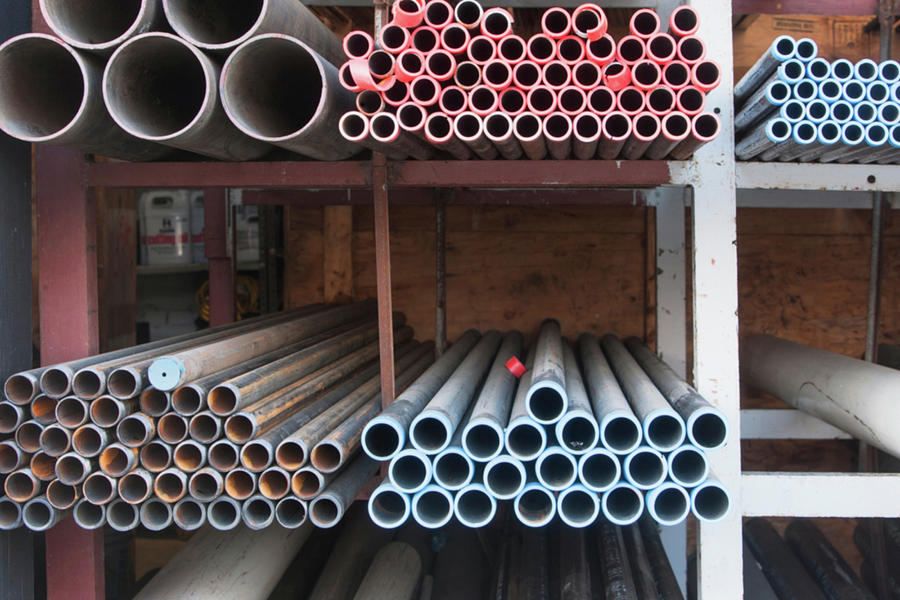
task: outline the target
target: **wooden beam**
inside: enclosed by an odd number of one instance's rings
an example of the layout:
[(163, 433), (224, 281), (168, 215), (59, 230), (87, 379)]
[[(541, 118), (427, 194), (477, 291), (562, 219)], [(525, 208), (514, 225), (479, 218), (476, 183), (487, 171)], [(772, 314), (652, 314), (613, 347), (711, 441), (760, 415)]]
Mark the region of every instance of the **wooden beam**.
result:
[(843, 16), (874, 15), (878, 12), (878, 0), (732, 0), (733, 13), (737, 15), (746, 14), (798, 14)]
[(96, 189), (98, 234), (97, 245), (98, 258), (99, 346), (101, 353), (135, 345), (135, 324), (137, 319), (136, 280), (137, 252), (137, 216), (135, 194), (130, 190), (110, 190)]
[(374, 154), (373, 161), (374, 231), (375, 243), (378, 308), (382, 406), (386, 406), (394, 401), (395, 387), (392, 298), (389, 205), (387, 185), (387, 169), (384, 155)]
[(353, 296), (352, 234), (353, 230), (353, 206), (325, 206), (324, 211), (323, 242), (324, 258), (324, 298), (326, 302), (340, 302), (350, 300)]
[(228, 250), (228, 241), (227, 214), (229, 210), (226, 189), (220, 187), (204, 188), (204, 227), (205, 249), (209, 264), (210, 325), (215, 326), (233, 322), (235, 318), (235, 268), (233, 259)]

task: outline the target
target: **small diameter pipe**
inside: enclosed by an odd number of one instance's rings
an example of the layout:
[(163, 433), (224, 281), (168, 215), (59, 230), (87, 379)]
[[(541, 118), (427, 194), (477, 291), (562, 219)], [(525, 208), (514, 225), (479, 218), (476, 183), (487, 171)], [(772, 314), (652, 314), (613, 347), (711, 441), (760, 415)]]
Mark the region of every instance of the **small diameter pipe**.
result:
[(81, 494), (81, 490), (79, 486), (75, 485), (66, 484), (57, 479), (55, 479), (48, 484), (46, 491), (46, 497), (51, 506), (58, 510), (63, 511), (73, 507), (76, 502), (80, 499)]
[(715, 522), (724, 519), (730, 511), (730, 495), (725, 487), (718, 480), (710, 479), (691, 490), (690, 500), (691, 510), (696, 517), (702, 521), (709, 522)]
[(368, 513), (373, 522), (381, 528), (394, 529), (404, 524), (408, 519), (411, 512), (410, 499), (408, 495), (387, 482), (383, 482), (370, 496), (368, 502)]
[(719, 86), (721, 79), (721, 70), (718, 64), (711, 60), (706, 59), (700, 61), (693, 65), (691, 72), (691, 83), (703, 92), (707, 93)]
[(91, 402), (90, 413), (91, 421), (100, 427), (107, 428), (115, 427), (124, 418), (137, 410), (137, 400), (131, 400), (123, 401), (110, 396), (102, 396)]
[(620, 39), (617, 45), (616, 60), (630, 67), (632, 65), (646, 57), (646, 45), (643, 40), (633, 35), (628, 35)]
[(560, 491), (575, 483), (577, 479), (577, 461), (574, 456), (558, 446), (553, 446), (546, 449), (538, 458), (535, 464), (535, 473), (540, 484), (551, 491)]
[(572, 118), (585, 111), (587, 106), (587, 98), (585, 92), (578, 87), (568, 86), (559, 91), (557, 101), (557, 105), (560, 112)]
[(211, 466), (219, 471), (226, 472), (238, 466), (240, 462), (239, 447), (229, 440), (218, 440), (209, 447), (207, 455), (208, 461)]
[(190, 497), (200, 502), (208, 502), (220, 496), (224, 493), (224, 478), (218, 471), (210, 467), (204, 467), (191, 475), (188, 485), (188, 490)]
[(468, 485), (457, 492), (453, 504), (453, 511), (460, 523), (467, 527), (474, 528), (486, 527), (493, 519), (496, 513), (497, 503), (494, 497), (488, 493), (487, 489), (483, 485), (475, 483)]
[(275, 504), (270, 500), (258, 495), (248, 499), (242, 504), (241, 513), (242, 520), (247, 527), (256, 531), (264, 529), (271, 525), (275, 519)]
[(700, 20), (696, 10), (685, 4), (674, 9), (670, 15), (669, 24), (669, 31), (672, 35), (680, 38), (695, 35), (699, 29), (699, 24)]
[(667, 465), (666, 458), (658, 451), (648, 446), (641, 446), (623, 460), (622, 471), (629, 483), (641, 490), (649, 490), (661, 485), (667, 476)]
[(427, 118), (425, 124), (425, 135), (428, 142), (437, 147), (449, 153), (455, 158), (459, 160), (466, 160), (472, 157), (472, 154), (468, 147), (457, 138), (454, 133), (452, 121), (448, 116), (442, 113), (432, 113)]
[(228, 531), (234, 529), (240, 524), (242, 508), (241, 504), (236, 500), (226, 496), (222, 496), (211, 502), (207, 507), (207, 519), (209, 524), (214, 528), (220, 531)]
[(681, 445), (685, 437), (685, 426), (683, 420), (669, 404), (616, 336), (607, 333), (601, 340), (603, 351), (622, 386), (624, 392), (635, 412), (642, 422), (645, 442), (651, 447), (661, 452), (668, 452)]
[(560, 90), (571, 83), (571, 68), (565, 62), (554, 60), (543, 65), (542, 70), (542, 81), (544, 85), (554, 90)]
[(176, 502), (187, 495), (188, 477), (186, 473), (174, 468), (170, 468), (157, 475), (153, 485), (153, 490), (157, 497), (167, 502), (172, 503)]
[(793, 125), (793, 129), (792, 138), (778, 149), (776, 154), (771, 151), (760, 155), (761, 160), (771, 160), (775, 158), (783, 162), (789, 162), (806, 153), (813, 147), (818, 134), (818, 130), (815, 123), (808, 120), (804, 120)]
[(675, 60), (665, 65), (662, 69), (662, 73), (661, 77), (662, 83), (672, 89), (677, 91), (690, 84), (690, 66), (679, 60)]
[(434, 152), (421, 140), (408, 134), (401, 129), (395, 115), (383, 111), (370, 119), (370, 134), (377, 142), (390, 145), (418, 160), (428, 160)]
[(670, 114), (677, 108), (675, 92), (669, 87), (661, 86), (654, 89), (646, 94), (646, 110), (650, 112), (658, 117), (662, 118)]
[(532, 160), (541, 160), (546, 156), (547, 152), (546, 143), (543, 136), (542, 121), (538, 116), (530, 112), (524, 112), (515, 117), (513, 124), (514, 132), (517, 139), (522, 146), (524, 152), (527, 157)]
[(470, 40), (469, 30), (459, 24), (453, 23), (440, 30), (440, 47), (456, 57), (464, 57)]
[(806, 74), (808, 78), (818, 83), (830, 77), (831, 75), (831, 66), (830, 62), (822, 58), (817, 58), (806, 64)]
[(676, 100), (677, 110), (682, 113), (692, 117), (698, 115), (704, 110), (706, 101), (706, 95), (694, 86), (687, 86), (676, 93)]
[(526, 100), (529, 112), (539, 117), (543, 117), (552, 113), (557, 107), (557, 97), (556, 92), (548, 87), (541, 85), (529, 90), (526, 96)]
[(423, 22), (425, 3), (418, 0), (401, 0), (392, 4), (392, 22), (404, 28), (414, 28), (418, 26)]
[(29, 500), (22, 508), (22, 517), (24, 526), (30, 530), (36, 532), (43, 532), (52, 528), (62, 519), (63, 513), (52, 506), (50, 502), (44, 498), (40, 497)]
[(873, 60), (865, 58), (857, 62), (854, 66), (854, 73), (855, 79), (864, 83), (868, 83), (877, 79), (879, 75), (879, 71), (878, 64)]
[(644, 155), (645, 158), (652, 160), (662, 160), (666, 158), (675, 147), (687, 138), (691, 131), (691, 120), (684, 114), (677, 112), (672, 112), (662, 117), (661, 128), (661, 134), (655, 141), (651, 143)]
[(675, 525), (682, 522), (691, 513), (691, 501), (685, 489), (671, 482), (667, 482), (647, 492), (646, 503), (648, 512), (655, 521), (665, 526)]
[(497, 57), (497, 46), (495, 41), (483, 35), (479, 35), (472, 38), (469, 43), (466, 55), (470, 61), (478, 65), (484, 65)]
[(310, 467), (305, 467), (298, 470), (291, 475), (289, 481), (289, 488), (296, 497), (305, 500), (311, 500), (318, 496), (328, 484), (333, 477), (327, 476)]
[(176, 446), (173, 453), (173, 461), (177, 467), (187, 473), (192, 473), (200, 469), (206, 462), (207, 447), (199, 442), (192, 440), (185, 440)]
[(8, 475), (4, 483), (4, 491), (7, 497), (16, 502), (22, 503), (36, 496), (41, 492), (42, 482), (33, 474), (29, 468), (25, 468), (16, 471)]
[(790, 123), (786, 119), (775, 118), (763, 123), (749, 133), (736, 145), (735, 150), (736, 157), (740, 160), (749, 160), (785, 141), (790, 137), (792, 130)]
[(513, 68), (513, 84), (518, 88), (524, 91), (529, 90), (541, 84), (541, 69), (537, 64), (530, 60), (526, 60), (516, 64)]
[(842, 128), (839, 124), (833, 121), (826, 121), (818, 125), (818, 133), (816, 141), (808, 152), (797, 157), (797, 162), (812, 162), (837, 144), (840, 140)]
[(480, 30), (483, 35), (497, 41), (511, 34), (512, 30), (513, 17), (508, 10), (498, 7), (493, 7), (484, 12), (480, 25)]
[(561, 519), (567, 526), (578, 528), (588, 527), (595, 522), (600, 513), (600, 497), (593, 491), (581, 485), (576, 484), (559, 493), (557, 503), (558, 511)]
[(572, 84), (583, 90), (586, 94), (601, 84), (602, 80), (602, 73), (601, 68), (592, 62), (586, 61), (582, 61), (572, 66)]
[(666, 33), (658, 33), (651, 36), (646, 42), (647, 50), (647, 57), (655, 63), (663, 67), (676, 59), (677, 53), (677, 43), (673, 37)]
[(553, 60), (556, 54), (556, 42), (550, 37), (543, 34), (536, 34), (529, 38), (526, 45), (526, 51), (528, 59), (537, 65), (542, 66)]
[[(483, 126), (483, 122), (480, 116), (474, 112), (465, 112), (454, 118), (454, 133), (456, 137), (469, 146), (470, 149), (479, 157), (485, 160), (492, 160), (498, 157), (498, 151), (484, 134)], [(473, 94), (479, 91), (474, 89)]]
[(616, 109), (616, 96), (608, 87), (598, 87), (593, 89), (588, 93), (587, 100), (588, 109), (595, 114), (602, 117), (606, 116)]
[(514, 117), (522, 113), (527, 109), (527, 105), (525, 93), (521, 90), (514, 87), (510, 87), (500, 93), (499, 104), (500, 110), (511, 117)]
[(414, 448), (406, 448), (392, 457), (388, 469), (388, 480), (400, 491), (410, 494), (418, 492), (426, 486), (432, 479), (432, 463), (426, 454)]
[(499, 96), (496, 90), (487, 85), (478, 85), (469, 92), (468, 107), (472, 112), (479, 116), (485, 116), (491, 114), (497, 109), (499, 102)]
[(831, 162), (858, 150), (864, 146), (865, 136), (866, 130), (863, 126), (853, 121), (850, 121), (843, 124), (841, 128), (841, 135), (839, 143), (837, 147), (819, 155), (818, 159), (822, 162)]
[(706, 55), (706, 47), (704, 42), (698, 37), (691, 36), (683, 38), (678, 42), (676, 50), (676, 55), (679, 61), (683, 62), (691, 66), (704, 59)]
[(151, 531), (161, 531), (170, 526), (173, 522), (173, 510), (171, 505), (158, 499), (153, 498), (141, 505), (139, 513), (141, 525)]
[(177, 526), (186, 531), (194, 531), (206, 524), (206, 504), (197, 501), (191, 498), (183, 498), (172, 507), (173, 519)]
[(406, 158), (406, 155), (390, 146), (376, 141), (369, 135), (370, 131), (369, 118), (357, 111), (351, 111), (346, 113), (341, 117), (338, 128), (341, 134), (344, 138), (354, 142), (359, 143), (375, 151), (385, 154), (390, 158), (394, 160), (402, 160)]
[(595, 492), (600, 493), (607, 491), (620, 481), (621, 475), (621, 467), (620, 462), (616, 455), (604, 448), (596, 448), (578, 458), (578, 478), (582, 485)]
[(383, 27), (378, 35), (378, 39), (380, 47), (393, 54), (398, 54), (409, 47), (411, 40), (410, 32), (407, 29), (396, 24), (388, 24)]
[(364, 31), (359, 30), (355, 30), (348, 33), (344, 36), (342, 44), (345, 55), (350, 59), (366, 59), (375, 49), (375, 44), (371, 35)]
[[(32, 419), (25, 422), (18, 426), (15, 432), (14, 437), (15, 442), (23, 451), (33, 453), (42, 450), (40, 439), (46, 427), (36, 420)], [(55, 456), (51, 453), (50, 456)]]
[(655, 11), (651, 9), (640, 9), (634, 12), (630, 20), (629, 27), (631, 34), (642, 39), (648, 39), (660, 30), (660, 21), (659, 17)]
[(55, 476), (55, 466), (58, 459), (51, 457), (40, 450), (32, 455), (28, 465), (35, 477), (42, 481), (51, 481)]
[(118, 443), (114, 443), (106, 447), (101, 454), (99, 460), (99, 464), (102, 471), (111, 477), (116, 478), (120, 477), (132, 470), (138, 463), (138, 450), (134, 448), (130, 448)]
[(0, 474), (7, 474), (28, 465), (30, 457), (24, 452), (11, 440), (0, 442)]
[(195, 441), (204, 444), (209, 444), (221, 437), (223, 429), (222, 418), (215, 415), (208, 411), (203, 411), (193, 416), (189, 422), (189, 433), (191, 438)]
[(642, 157), (653, 141), (654, 141), (661, 135), (661, 121), (657, 116), (649, 112), (644, 112), (635, 116), (633, 120), (632, 135), (623, 148), (621, 155), (625, 160), (636, 160)]
[(669, 476), (674, 483), (686, 488), (693, 488), (706, 480), (709, 474), (709, 467), (705, 452), (700, 448), (690, 444), (685, 444), (670, 453), (667, 458)]
[(498, 57), (511, 65), (515, 65), (521, 62), (527, 58), (527, 46), (524, 39), (517, 35), (507, 35), (498, 41)]
[(536, 346), (532, 345), (527, 356), (525, 366), (527, 370), (520, 379), (513, 401), (505, 434), (505, 446), (508, 453), (516, 459), (523, 461), (530, 461), (535, 459), (545, 450), (547, 443), (547, 435), (544, 428), (528, 415), (526, 397), (532, 381), (534, 359)]
[(584, 41), (578, 37), (573, 35), (563, 37), (557, 41), (556, 58), (568, 65), (572, 66), (585, 59), (586, 49)]
[(556, 160), (565, 160), (571, 155), (572, 149), (572, 122), (569, 116), (561, 112), (557, 112), (545, 117), (543, 125), (543, 131), (550, 157)]
[(458, 63), (456, 71), (454, 74), (454, 81), (458, 87), (467, 91), (471, 90), (481, 83), (481, 67), (475, 63), (470, 61), (466, 61)]
[(644, 496), (638, 489), (627, 483), (621, 482), (604, 492), (601, 501), (601, 507), (604, 517), (614, 525), (625, 526), (636, 522), (644, 511)]
[(495, 113), (485, 118), (484, 125), (484, 131), (486, 136), (494, 145), (502, 156), (506, 159), (511, 160), (517, 160), (522, 156), (523, 152), (521, 147), (514, 135), (512, 118), (507, 113)]
[(593, 414), (591, 405), (574, 351), (567, 339), (563, 345), (566, 386), (569, 404), (566, 414), (556, 423), (555, 428), (556, 439), (566, 452), (576, 455), (583, 454), (593, 449), (599, 441), (599, 427)]
[(138, 468), (130, 471), (122, 476), (117, 482), (118, 496), (125, 502), (131, 504), (139, 504), (148, 498), (153, 492), (154, 475), (143, 469)]
[(253, 495), (257, 488), (257, 474), (243, 468), (233, 468), (226, 473), (224, 483), (227, 496), (239, 501), (243, 501)]
[(677, 146), (671, 153), (671, 159), (676, 160), (687, 160), (693, 155), (695, 151), (704, 145), (714, 140), (718, 135), (720, 131), (721, 125), (719, 118), (714, 114), (709, 112), (705, 112), (694, 117), (692, 121), (691, 135)]
[(586, 45), (586, 58), (593, 63), (602, 68), (614, 61), (616, 57), (616, 44), (613, 38), (608, 34), (605, 35), (595, 40), (589, 41)]
[(842, 99), (853, 104), (854, 104), (863, 100), (865, 96), (866, 86), (857, 80), (850, 80), (842, 83)]
[(572, 32), (581, 38), (585, 38), (590, 41), (599, 39), (606, 35), (608, 28), (608, 19), (603, 9), (599, 5), (587, 3), (579, 6), (573, 11), (572, 20)]
[(88, 421), (89, 415), (89, 406), (87, 402), (75, 396), (70, 396), (59, 400), (55, 408), (57, 422), (62, 426), (70, 429), (74, 429), (82, 425)]
[(648, 92), (660, 85), (661, 79), (661, 69), (656, 63), (649, 60), (639, 60), (632, 67), (632, 81), (633, 85), (643, 92)]
[(335, 526), (341, 519), (361, 490), (368, 483), (376, 470), (377, 464), (366, 456), (360, 455), (329, 485), (325, 491), (309, 504), (309, 518), (317, 527), (328, 528)]
[(598, 143), (602, 132), (602, 123), (600, 117), (593, 113), (589, 112), (585, 112), (575, 117), (573, 121), (573, 152), (576, 158), (580, 160), (588, 160), (592, 159), (596, 156)]
[(0, 497), (0, 530), (7, 531), (16, 529), (22, 525), (22, 508), (20, 504), (5, 497)]
[[(73, 510), (73, 515), (75, 523), (83, 529), (90, 530), (100, 529), (106, 522), (106, 506), (93, 504), (84, 499), (78, 501)], [(2, 529), (2, 521), (0, 521), (0, 529)], [(0, 504), (0, 511), (2, 511), (2, 504)]]
[(440, 47), (440, 33), (432, 27), (423, 26), (418, 28), (412, 33), (411, 43), (411, 47), (418, 51), (424, 55)]
[(140, 523), (140, 518), (138, 506), (124, 502), (123, 500), (118, 499), (111, 502), (106, 508), (106, 520), (110, 527), (119, 532), (127, 532), (136, 529)]
[(544, 11), (541, 20), (541, 29), (544, 35), (554, 39), (558, 39), (568, 35), (571, 30), (572, 24), (572, 20), (568, 11), (559, 7), (553, 7)]
[(856, 104), (854, 108), (854, 117), (857, 122), (868, 125), (876, 120), (878, 112), (877, 106), (870, 102), (864, 101)]
[(774, 81), (759, 90), (747, 100), (744, 106), (735, 117), (735, 131), (741, 131), (749, 128), (768, 116), (791, 98), (791, 87), (783, 81)]
[(537, 483), (529, 483), (514, 499), (514, 511), (519, 521), (526, 526), (534, 528), (546, 526), (553, 518), (557, 510), (557, 500), (554, 494)]
[(625, 88), (631, 83), (631, 72), (630, 67), (620, 62), (611, 62), (604, 67), (603, 76), (603, 80), (605, 84), (611, 91), (616, 92)]
[(489, 462), (485, 467), (483, 475), (484, 486), (491, 495), (499, 500), (508, 500), (514, 498), (524, 489), (526, 482), (526, 471), (522, 461), (507, 455), (500, 455)]
[(447, 490), (437, 485), (428, 485), (413, 496), (411, 504), (412, 516), (417, 523), (428, 529), (437, 529), (447, 524), (454, 514), (454, 498)]
[(402, 82), (408, 83), (425, 73), (425, 55), (421, 52), (415, 49), (410, 48), (405, 50), (399, 54), (395, 62), (395, 66), (394, 73), (398, 80)]
[(620, 155), (621, 151), (632, 132), (632, 122), (627, 114), (620, 112), (611, 112), (603, 121), (603, 134), (598, 145), (598, 158), (604, 160), (614, 160)]
[[(57, 458), (63, 455), (71, 449), (71, 432), (67, 429), (58, 424), (52, 424), (41, 431), (39, 439), (40, 441), (40, 449), (49, 455)], [(28, 446), (19, 445), (27, 450)]]
[(770, 46), (734, 87), (735, 106), (740, 106), (754, 92), (763, 85), (782, 63), (795, 57), (797, 45), (794, 39), (787, 35), (777, 37)]
[(88, 424), (80, 427), (73, 433), (72, 440), (73, 449), (82, 456), (90, 458), (98, 456), (107, 445), (112, 442), (111, 437), (107, 431), (93, 424)]
[[(44, 394), (39, 394), (30, 402), (30, 416), (37, 421), (45, 425), (48, 425), (55, 421), (55, 407), (59, 400), (50, 397)], [(0, 404), (0, 433), (10, 434), (14, 432), (16, 427), (27, 419), (27, 417), (24, 409), (9, 402), (4, 402)], [(19, 414), (22, 418), (17, 418)]]
[(456, 67), (456, 61), (454, 57), (451, 53), (441, 49), (437, 49), (430, 52), (426, 55), (425, 66), (426, 74), (440, 82), (451, 80)]
[(482, 68), (482, 76), (484, 84), (498, 92), (502, 91), (512, 84), (512, 68), (504, 61), (495, 59), (484, 64)]
[(104, 473), (94, 472), (88, 476), (83, 485), (83, 493), (85, 500), (96, 505), (104, 505), (114, 500), (117, 496), (117, 480)]
[(874, 122), (865, 126), (865, 144), (858, 149), (849, 152), (837, 158), (837, 162), (846, 163), (855, 162), (868, 156), (876, 152), (885, 147), (889, 138), (889, 132), (887, 127), (880, 123)]
[(853, 116), (853, 106), (849, 103), (843, 100), (838, 100), (831, 104), (830, 113), (830, 119), (842, 125), (852, 120)]
[(275, 509), (275, 519), (281, 526), (287, 529), (296, 529), (307, 523), (308, 513), (308, 507), (307, 503), (299, 499), (288, 496), (277, 502)]
[(537, 340), (531, 380), (525, 399), (526, 406), (530, 417), (541, 424), (552, 424), (561, 418), (568, 408), (568, 400), (565, 388), (565, 376), (562, 339), (559, 321), (547, 319), (542, 324)]

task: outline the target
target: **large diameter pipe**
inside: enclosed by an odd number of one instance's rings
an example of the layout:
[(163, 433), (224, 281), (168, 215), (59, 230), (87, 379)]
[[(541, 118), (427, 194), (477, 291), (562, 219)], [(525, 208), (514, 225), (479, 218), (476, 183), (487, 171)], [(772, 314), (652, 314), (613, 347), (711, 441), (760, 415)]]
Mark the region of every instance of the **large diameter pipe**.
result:
[(418, 597), (416, 593), (419, 587), (419, 582), (422, 572), (422, 561), (418, 552), (413, 546), (402, 542), (391, 542), (380, 549), (374, 558), (356, 592), (353, 600), (411, 600)]
[(258, 158), (270, 151), (269, 146), (242, 133), (227, 118), (219, 100), (219, 66), (195, 47), (177, 36), (155, 31), (132, 38), (115, 51), (107, 64), (103, 79), (103, 99), (112, 117), (124, 130), (138, 138), (193, 152), (221, 160), (242, 161)]
[(129, 38), (142, 33), (159, 29), (165, 20), (160, 0), (140, 0), (129, 2), (113, 0), (102, 1), (40, 0), (40, 11), (47, 25), (54, 33), (68, 44), (85, 51), (106, 55)]
[(774, 73), (780, 64), (795, 57), (797, 45), (794, 39), (789, 36), (779, 36), (734, 87), (735, 104), (740, 105)]
[(195, 535), (136, 596), (136, 600), (152, 600), (158, 598), (195, 598), (199, 600), (265, 600), (276, 586), (282, 575), (314, 529), (310, 523), (297, 529), (270, 527), (260, 531), (243, 528), (233, 532), (220, 532), (208, 527)]
[(483, 380), (500, 345), (502, 337), (499, 331), (492, 330), (485, 333), (479, 341), (421, 412), (412, 422), (410, 429), (410, 439), (414, 447), (429, 455), (436, 454), (447, 448), (467, 409), (471, 402), (477, 387)]
[(343, 160), (361, 151), (361, 146), (335, 135), (341, 115), (355, 107), (353, 94), (341, 86), (335, 66), (303, 41), (285, 35), (269, 34), (251, 38), (231, 54), (223, 66), (220, 87), (225, 112), (237, 128), (253, 138), (276, 145), (318, 160)]
[(474, 330), (470, 330), (465, 333), (444, 354), (401, 394), (377, 417), (368, 423), (363, 431), (362, 440), (363, 450), (372, 458), (378, 460), (390, 460), (406, 445), (406, 431), (415, 416), (418, 415), (438, 390), (447, 380), (480, 338), (480, 333)]
[(0, 129), (14, 138), (31, 143), (46, 143), (86, 153), (93, 153), (126, 160), (143, 161), (157, 159), (170, 151), (157, 144), (140, 140), (126, 132), (113, 121), (103, 103), (102, 86), (103, 65), (98, 58), (81, 54), (59, 39), (44, 34), (32, 33), (15, 37), (0, 45), (0, 78), (5, 82), (0, 91)]
[(900, 455), (900, 441), (894, 424), (898, 416), (898, 407), (892, 391), (900, 382), (900, 373), (889, 368), (765, 335), (753, 335), (745, 338), (741, 345), (741, 364), (742, 380), (749, 386), (772, 394), (798, 409), (813, 415), (891, 454)]

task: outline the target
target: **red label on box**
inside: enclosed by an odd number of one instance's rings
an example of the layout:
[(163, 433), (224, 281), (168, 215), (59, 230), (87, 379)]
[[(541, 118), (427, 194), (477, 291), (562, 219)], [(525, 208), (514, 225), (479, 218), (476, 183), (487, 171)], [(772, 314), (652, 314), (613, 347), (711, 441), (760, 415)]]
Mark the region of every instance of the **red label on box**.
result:
[(510, 372), (516, 377), (519, 378), (524, 375), (527, 370), (521, 361), (517, 357), (513, 356), (504, 364)]

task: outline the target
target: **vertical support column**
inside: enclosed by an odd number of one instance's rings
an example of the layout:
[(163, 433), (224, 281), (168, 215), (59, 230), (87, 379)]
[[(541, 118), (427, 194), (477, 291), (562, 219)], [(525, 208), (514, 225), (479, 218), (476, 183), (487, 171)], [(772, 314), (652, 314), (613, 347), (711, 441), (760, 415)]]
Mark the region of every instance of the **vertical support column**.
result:
[(352, 226), (353, 206), (325, 206), (324, 211), (323, 241), (324, 253), (323, 263), (324, 279), (323, 287), (325, 302), (349, 301), (353, 295), (352, 242)]
[(446, 203), (447, 195), (452, 192), (445, 190), (435, 190), (435, 314), (435, 332), (434, 336), (436, 357), (441, 357), (446, 347)]
[[(698, 151), (692, 165), (694, 193), (693, 212), (693, 282), (694, 358), (694, 379), (698, 391), (722, 410), (730, 425), (730, 435), (726, 447), (710, 453), (711, 470), (729, 490), (732, 498), (732, 510), (724, 520), (714, 524), (701, 524), (699, 530), (698, 565), (698, 593), (701, 600), (735, 600), (742, 597), (741, 478), (738, 343), (735, 161), (733, 151), (733, 74), (731, 68), (723, 68), (721, 86), (709, 95), (706, 109), (716, 112), (722, 121), (721, 134), (717, 140)], [(709, 57), (725, 67), (733, 64), (731, 29), (731, 4), (715, 0), (692, 0), (691, 4), (699, 13), (701, 24), (699, 34), (707, 43)]]
[(389, 405), (395, 397), (395, 375), (393, 351), (393, 329), (389, 209), (386, 160), (383, 154), (374, 153), (372, 163), (372, 176), (374, 208), (374, 226), (378, 306), (379, 340), (381, 368), (381, 395), (383, 407)]
[[(83, 157), (68, 150), (39, 147), (36, 151), (36, 200), (38, 213), (41, 356), (43, 365), (75, 359), (97, 353), (99, 336), (98, 318), (96, 234), (96, 210), (93, 195), (84, 189), (82, 179)], [(49, 600), (101, 600), (105, 597), (103, 532), (82, 530), (70, 516), (46, 534), (47, 596)]]
[[(685, 202), (685, 188), (661, 187), (651, 192), (649, 200), (656, 208), (656, 292), (657, 350), (659, 355), (681, 377), (686, 377), (686, 346), (687, 336), (686, 311)], [(687, 572), (687, 526), (684, 522), (676, 526), (661, 528), (660, 536), (673, 569), (683, 593), (686, 595)]]
[(210, 326), (217, 326), (235, 321), (235, 264), (229, 251), (228, 236), (228, 211), (230, 210), (225, 187), (204, 188), (204, 224), (205, 250), (208, 260), (210, 307)]

